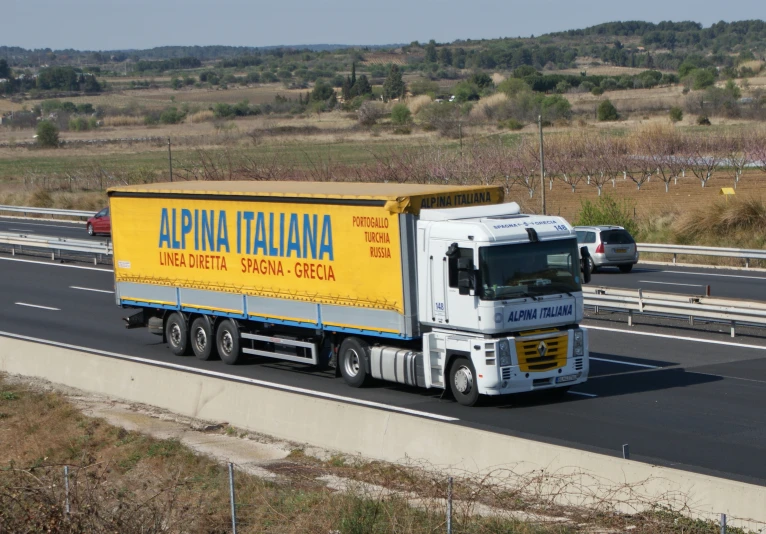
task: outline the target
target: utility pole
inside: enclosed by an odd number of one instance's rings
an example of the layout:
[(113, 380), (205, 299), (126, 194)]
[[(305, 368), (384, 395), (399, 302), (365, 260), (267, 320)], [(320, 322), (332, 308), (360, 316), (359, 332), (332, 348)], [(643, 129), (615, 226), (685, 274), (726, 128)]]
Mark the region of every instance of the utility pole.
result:
[(170, 178), (170, 182), (173, 182), (172, 163), (171, 142), (170, 138), (168, 136), (168, 152), (169, 164)]
[(540, 165), (541, 187), (542, 214), (546, 216), (546, 202), (545, 179), (544, 154), (543, 137), (543, 133), (542, 118), (540, 114), (538, 118), (540, 141)]

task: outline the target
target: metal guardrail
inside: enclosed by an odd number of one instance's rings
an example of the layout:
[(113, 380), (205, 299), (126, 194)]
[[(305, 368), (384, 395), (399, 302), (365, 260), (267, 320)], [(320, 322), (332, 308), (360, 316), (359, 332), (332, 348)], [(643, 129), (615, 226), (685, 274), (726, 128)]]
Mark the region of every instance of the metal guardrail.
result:
[(0, 212), (14, 212), (28, 214), (36, 214), (56, 216), (63, 216), (84, 218), (88, 218), (94, 216), (96, 212), (75, 210), (44, 208), (28, 207), (22, 206), (0, 205)]
[(101, 256), (111, 256), (113, 252), (112, 243), (104, 241), (78, 240), (54, 237), (50, 236), (17, 234), (0, 232), (0, 244), (10, 245), (12, 255), (23, 252), (24, 248), (33, 249), (43, 249), (51, 251), (51, 259), (55, 261), (57, 254), (60, 258), (62, 251), (80, 253), (89, 255), (94, 254), (94, 264), (97, 264)]
[(752, 249), (723, 248), (719, 247), (691, 246), (659, 244), (649, 243), (638, 243), (637, 246), (640, 253), (652, 253), (673, 254), (673, 263), (677, 263), (677, 257), (679, 254), (686, 255), (696, 255), (740, 258), (745, 260), (746, 267), (749, 267), (749, 262), (753, 259), (766, 260), (766, 250)]
[(634, 313), (689, 318), (692, 325), (695, 318), (729, 323), (731, 337), (735, 337), (736, 324), (766, 327), (766, 302), (753, 301), (702, 296), (695, 296), (639, 290), (601, 287), (583, 287), (584, 305), (594, 307), (598, 313), (599, 308), (624, 311), (628, 312), (628, 324), (632, 326)]

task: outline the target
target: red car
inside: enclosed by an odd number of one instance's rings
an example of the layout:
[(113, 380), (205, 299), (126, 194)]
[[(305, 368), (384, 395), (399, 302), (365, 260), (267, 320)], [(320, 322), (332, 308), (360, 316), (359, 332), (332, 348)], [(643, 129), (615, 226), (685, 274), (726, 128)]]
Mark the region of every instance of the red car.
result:
[(102, 210), (92, 217), (87, 220), (87, 233), (92, 236), (99, 234), (111, 234), (111, 228), (110, 211), (108, 207)]

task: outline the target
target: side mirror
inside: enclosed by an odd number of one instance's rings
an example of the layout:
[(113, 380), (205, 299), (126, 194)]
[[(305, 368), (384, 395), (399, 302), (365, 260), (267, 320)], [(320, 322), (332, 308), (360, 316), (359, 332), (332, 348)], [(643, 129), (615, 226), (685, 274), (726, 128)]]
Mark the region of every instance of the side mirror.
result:
[(581, 262), (581, 270), (583, 274), (583, 281), (586, 285), (591, 282), (591, 278), (590, 263), (588, 260), (590, 259), (590, 254), (588, 248), (584, 246), (580, 248)]
[(471, 289), (475, 289), (473, 261), (471, 258), (458, 258), (457, 262), (458, 274), (458, 289), (460, 295), (469, 295)]

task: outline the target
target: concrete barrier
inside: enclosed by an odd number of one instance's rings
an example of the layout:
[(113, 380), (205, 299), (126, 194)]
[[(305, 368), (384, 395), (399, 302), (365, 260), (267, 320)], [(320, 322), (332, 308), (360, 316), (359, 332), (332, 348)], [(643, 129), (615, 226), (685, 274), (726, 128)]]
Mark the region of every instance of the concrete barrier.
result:
[(523, 476), (543, 472), (553, 476), (538, 478), (541, 484), (555, 485), (566, 479), (566, 488), (558, 488), (565, 503), (592, 503), (606, 498), (625, 510), (639, 501), (644, 504), (685, 503), (693, 516), (714, 520), (722, 513), (728, 514), (730, 525), (759, 530), (766, 526), (766, 487), (748, 484), (512, 437), (441, 421), (341, 402), (242, 382), (234, 377), (200, 375), (192, 369), (183, 372), (158, 362), (154, 364), (110, 353), (93, 353), (0, 335), (0, 372), (43, 378), (72, 387), (156, 406), (184, 415), (229, 424), (283, 439), (390, 462), (423, 460), (435, 468), (476, 474), (497, 473), (505, 468)]

